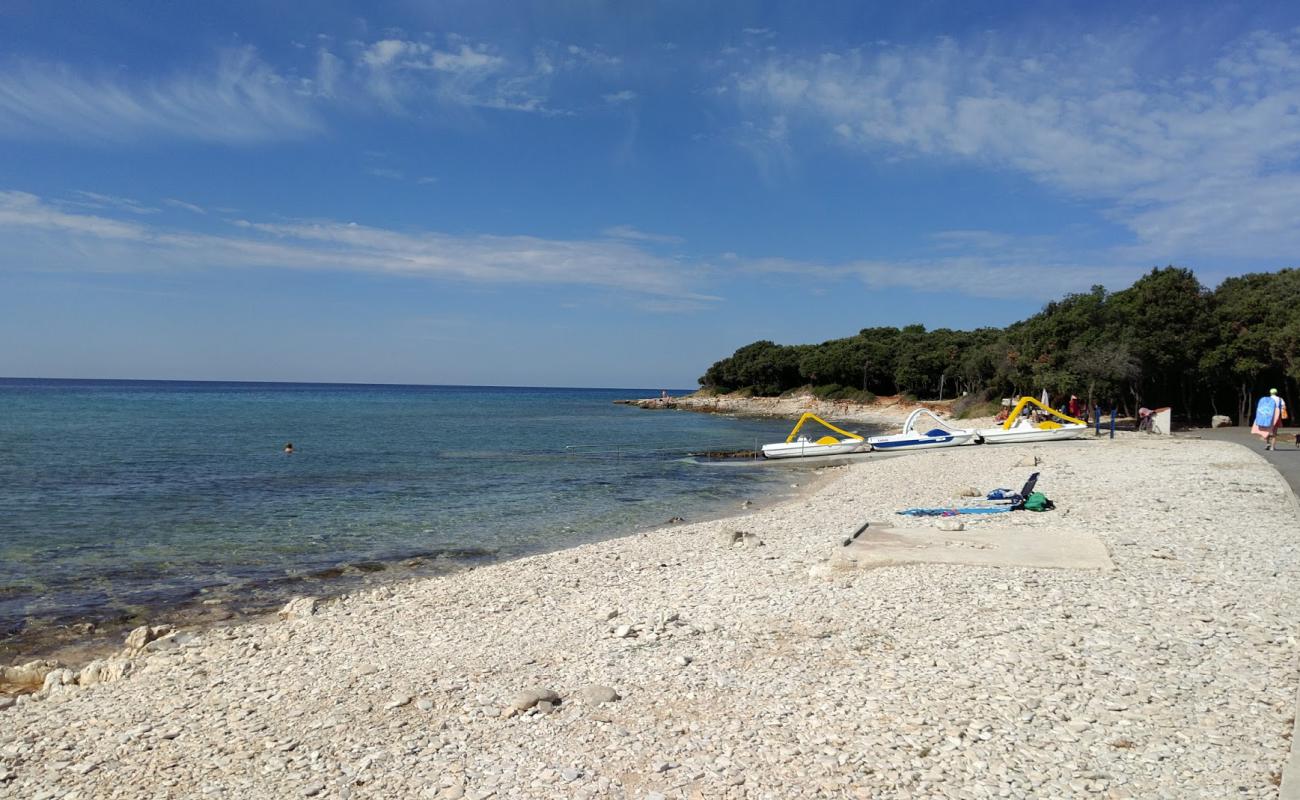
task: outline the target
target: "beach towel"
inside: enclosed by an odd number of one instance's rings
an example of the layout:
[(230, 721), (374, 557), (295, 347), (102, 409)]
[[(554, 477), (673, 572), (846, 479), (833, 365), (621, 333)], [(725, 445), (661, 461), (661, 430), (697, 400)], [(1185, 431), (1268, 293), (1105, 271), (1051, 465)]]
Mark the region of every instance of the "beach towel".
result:
[(1267, 394), (1258, 401), (1254, 422), (1251, 430), (1253, 434), (1265, 439), (1272, 435), (1280, 414), (1280, 404), (1277, 398)]
[(950, 516), (970, 514), (984, 514), (1005, 513), (1013, 510), (1012, 506), (1000, 506), (998, 507), (974, 507), (952, 508), (913, 508), (900, 511), (895, 513), (902, 515), (922, 517), (923, 516)]

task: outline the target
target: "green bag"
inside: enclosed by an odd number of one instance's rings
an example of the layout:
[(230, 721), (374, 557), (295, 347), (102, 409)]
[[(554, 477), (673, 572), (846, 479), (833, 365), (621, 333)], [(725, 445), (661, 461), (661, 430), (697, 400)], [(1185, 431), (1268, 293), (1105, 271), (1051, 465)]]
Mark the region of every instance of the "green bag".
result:
[(1047, 498), (1042, 492), (1032, 492), (1024, 502), (1023, 507), (1026, 510), (1040, 512), (1054, 509), (1054, 503)]

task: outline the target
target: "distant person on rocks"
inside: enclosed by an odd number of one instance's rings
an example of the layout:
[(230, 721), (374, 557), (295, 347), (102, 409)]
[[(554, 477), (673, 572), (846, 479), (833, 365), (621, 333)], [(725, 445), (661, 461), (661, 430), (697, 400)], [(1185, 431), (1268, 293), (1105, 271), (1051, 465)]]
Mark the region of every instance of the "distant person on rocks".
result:
[(1274, 450), (1277, 433), (1285, 408), (1285, 403), (1278, 395), (1277, 389), (1273, 388), (1267, 396), (1261, 397), (1257, 405), (1255, 418), (1252, 428), (1252, 433), (1261, 437), (1265, 443), (1265, 450)]

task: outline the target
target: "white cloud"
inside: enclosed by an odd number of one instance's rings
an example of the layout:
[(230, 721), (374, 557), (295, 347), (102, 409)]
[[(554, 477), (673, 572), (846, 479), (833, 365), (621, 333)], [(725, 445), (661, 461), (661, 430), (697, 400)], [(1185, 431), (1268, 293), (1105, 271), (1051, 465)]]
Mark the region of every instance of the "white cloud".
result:
[(670, 244), (677, 244), (685, 241), (682, 237), (644, 232), (630, 225), (617, 225), (605, 229), (601, 232), (606, 237), (653, 243)]
[(716, 300), (693, 289), (697, 267), (654, 255), (630, 242), (603, 240), (557, 240), (526, 236), (457, 236), (433, 232), (409, 232), (333, 221), (272, 223), (240, 220), (229, 233), (210, 233), (145, 225), (86, 214), (73, 214), (26, 192), (0, 192), (0, 250), (9, 254), (0, 268), (48, 268), (101, 271), (178, 268), (274, 268), (347, 271), (493, 283), (569, 285), (610, 288), (653, 297), (698, 302)]
[(321, 125), (311, 104), (295, 87), (258, 58), (251, 47), (222, 51), (212, 68), (188, 73), (177, 73), (162, 80), (144, 80), (121, 74), (82, 75), (63, 65), (14, 60), (0, 68), (0, 138), (23, 139), (54, 137), (79, 140), (118, 142), (167, 137), (236, 144), (300, 138), (313, 134)]
[(386, 67), (402, 57), (410, 57), (422, 55), (429, 51), (429, 47), (421, 43), (388, 39), (375, 42), (365, 49), (361, 56), (361, 61), (371, 67)]
[(389, 111), (408, 112), (434, 104), (446, 106), (536, 112), (548, 112), (549, 85), (554, 68), (545, 53), (539, 52), (528, 58), (508, 58), (484, 43), (468, 43), (460, 37), (446, 37), (446, 47), (439, 48), (424, 42), (388, 39), (365, 46), (360, 53), (354, 78), (362, 96), (376, 101)]
[(874, 290), (901, 289), (922, 293), (955, 294), (976, 298), (1054, 300), (1067, 293), (1084, 291), (1098, 283), (1115, 287), (1127, 285), (1144, 273), (1142, 268), (1080, 263), (1016, 253), (923, 256), (906, 259), (865, 259), (827, 264), (784, 259), (756, 259), (743, 262), (742, 270), (759, 275), (785, 275), (824, 282), (856, 280)]
[(1300, 33), (1256, 33), (1234, 41), (1202, 69), (1151, 73), (1152, 54), (1179, 45), (1163, 30), (1139, 30), (1040, 46), (995, 35), (959, 43), (946, 39), (925, 47), (893, 47), (825, 53), (810, 57), (751, 55), (725, 87), (733, 89), (749, 121), (743, 145), (780, 150), (792, 136), (812, 129), (845, 146), (884, 159), (946, 159), (1017, 171), (1064, 195), (1107, 203), (1111, 218), (1133, 231), (1135, 243), (1126, 256), (1152, 259), (1248, 255), (1291, 259), (1300, 241), (1295, 219), (1300, 217), (1300, 112)]
[(208, 214), (206, 210), (198, 205), (177, 199), (173, 198), (166, 198), (161, 202), (165, 205), (184, 210), (197, 214), (203, 215)]
[(148, 239), (148, 229), (138, 224), (119, 221), (93, 215), (64, 212), (29, 193), (13, 191), (0, 191), (0, 228), (21, 229), (25, 227), (41, 231), (50, 231), (109, 240), (123, 240), (142, 241)]
[(463, 44), (457, 52), (448, 52), (438, 51), (433, 54), (431, 65), (434, 69), (449, 72), (488, 71), (499, 69), (506, 64), (504, 58), (473, 49)]
[(81, 190), (72, 192), (77, 199), (68, 202), (75, 206), (105, 209), (113, 208), (135, 214), (151, 214), (158, 213), (161, 209), (145, 205), (133, 199), (129, 198)]
[(602, 96), (605, 101), (612, 105), (620, 104), (629, 102), (637, 98), (636, 92), (627, 89), (616, 92), (605, 94)]
[(402, 180), (406, 177), (403, 172), (396, 169), (384, 167), (372, 167), (365, 170), (369, 175), (392, 180)]

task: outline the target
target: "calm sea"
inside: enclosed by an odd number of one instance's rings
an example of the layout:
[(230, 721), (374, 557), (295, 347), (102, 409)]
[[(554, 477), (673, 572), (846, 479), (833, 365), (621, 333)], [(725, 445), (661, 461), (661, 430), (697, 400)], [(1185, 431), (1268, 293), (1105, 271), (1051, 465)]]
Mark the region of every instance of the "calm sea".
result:
[(348, 582), (447, 569), (455, 565), (554, 548), (658, 525), (677, 515), (689, 519), (735, 509), (742, 500), (790, 486), (790, 467), (695, 462), (682, 456), (700, 449), (746, 449), (785, 437), (789, 421), (742, 419), (614, 405), (614, 399), (658, 395), (658, 390), (103, 381), (0, 379), (0, 657), (12, 657), (96, 626), (103, 631), (179, 612), (218, 619), (269, 607), (290, 593), (325, 593)]

